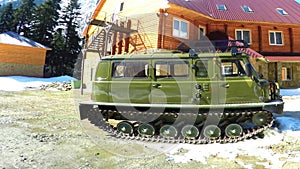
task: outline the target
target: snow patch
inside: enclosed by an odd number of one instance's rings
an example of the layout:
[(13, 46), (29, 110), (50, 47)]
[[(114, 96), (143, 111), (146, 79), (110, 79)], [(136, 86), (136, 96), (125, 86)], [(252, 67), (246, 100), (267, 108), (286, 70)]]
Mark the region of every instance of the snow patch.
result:
[(46, 78), (29, 77), (21, 76), (3, 76), (5, 77), (0, 77), (0, 90), (5, 91), (21, 91), (26, 89), (27, 88), (39, 88), (40, 86), (49, 84), (55, 82), (70, 82), (73, 80), (77, 80), (74, 78), (69, 76), (65, 76)]
[(282, 89), (280, 90), (280, 94), (283, 96), (300, 96), (300, 88), (296, 88), (298, 89)]

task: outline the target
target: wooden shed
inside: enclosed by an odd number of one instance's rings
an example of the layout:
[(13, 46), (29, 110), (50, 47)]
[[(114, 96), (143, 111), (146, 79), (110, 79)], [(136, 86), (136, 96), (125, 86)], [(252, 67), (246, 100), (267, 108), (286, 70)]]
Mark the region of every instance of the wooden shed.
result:
[(13, 32), (6, 32), (1, 34), (0, 35), (0, 76), (26, 76), (39, 77), (43, 77), (44, 73), (44, 68), (47, 50), (52, 50), (45, 46), (18, 34)]

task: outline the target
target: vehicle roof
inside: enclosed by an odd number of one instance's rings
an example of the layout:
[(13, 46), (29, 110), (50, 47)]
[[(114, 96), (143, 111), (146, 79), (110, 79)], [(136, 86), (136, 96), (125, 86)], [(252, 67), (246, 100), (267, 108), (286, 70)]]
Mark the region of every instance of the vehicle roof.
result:
[(197, 56), (191, 57), (189, 53), (182, 53), (164, 52), (156, 52), (158, 53), (147, 54), (143, 53), (139, 54), (132, 54), (114, 55), (106, 56), (101, 59), (104, 60), (114, 60), (133, 59), (187, 59), (206, 58), (213, 58), (218, 57), (223, 58), (242, 57), (248, 57), (250, 56), (245, 53), (241, 53), (243, 54), (236, 56), (232, 56), (232, 54), (231, 52), (219, 53), (197, 53)]

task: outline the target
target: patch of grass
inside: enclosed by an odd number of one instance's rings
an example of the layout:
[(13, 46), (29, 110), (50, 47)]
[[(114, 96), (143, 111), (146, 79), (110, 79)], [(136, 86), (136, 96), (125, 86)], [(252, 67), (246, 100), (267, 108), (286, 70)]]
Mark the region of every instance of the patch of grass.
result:
[(265, 163), (270, 162), (264, 158), (261, 158), (261, 159), (257, 157), (253, 156), (243, 155), (238, 155), (236, 159), (236, 161), (244, 161), (242, 162), (246, 165), (250, 165), (249, 164), (253, 166), (253, 168), (258, 169), (263, 169), (266, 167), (260, 164), (256, 164), (259, 163)]
[(27, 123), (33, 124), (42, 123), (40, 122), (44, 119), (38, 118), (32, 118), (28, 119), (22, 120)]
[(31, 132), (34, 133), (47, 133), (48, 131), (46, 129), (37, 127), (33, 127), (32, 129), (31, 127)]

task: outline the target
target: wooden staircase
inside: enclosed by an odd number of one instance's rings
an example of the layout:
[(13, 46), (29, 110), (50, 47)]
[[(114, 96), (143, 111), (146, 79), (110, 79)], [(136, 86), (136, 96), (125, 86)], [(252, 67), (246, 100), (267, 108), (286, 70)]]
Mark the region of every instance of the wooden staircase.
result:
[[(151, 43), (149, 39), (146, 34), (141, 35), (141, 31), (143, 31), (143, 28), (139, 21), (137, 24), (136, 29), (128, 28), (124, 27), (125, 23), (120, 24), (109, 22), (104, 21), (106, 20), (97, 20), (95, 19), (91, 21), (90, 25), (98, 26), (97, 27), (96, 29), (88, 39), (87, 46), (87, 51), (93, 52), (97, 52), (98, 53), (100, 57), (105, 56), (107, 55), (108, 47), (109, 42), (110, 42), (114, 35), (115, 36), (119, 33), (125, 34), (129, 39), (130, 49), (130, 53), (141, 50), (146, 50), (151, 47)], [(145, 42), (145, 41), (148, 41), (147, 46)]]
[(93, 33), (91, 37), (89, 38), (87, 48), (88, 46), (88, 51), (95, 51), (99, 53), (99, 55), (104, 56), (105, 56), (107, 49), (107, 41), (111, 38), (113, 34), (113, 30), (109, 30), (111, 29), (110, 26), (106, 26), (108, 27), (101, 27), (97, 28), (97, 31)]

